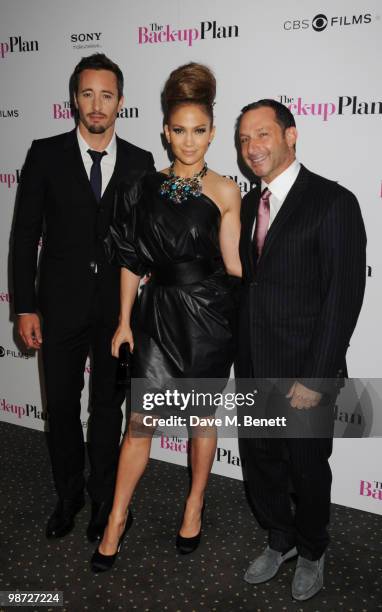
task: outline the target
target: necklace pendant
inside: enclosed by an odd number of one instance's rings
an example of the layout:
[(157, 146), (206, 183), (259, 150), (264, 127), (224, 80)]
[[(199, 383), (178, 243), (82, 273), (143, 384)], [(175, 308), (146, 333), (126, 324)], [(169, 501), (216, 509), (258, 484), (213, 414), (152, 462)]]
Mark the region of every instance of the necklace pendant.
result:
[(176, 203), (181, 203), (188, 199), (190, 196), (199, 197), (202, 192), (202, 179), (207, 172), (207, 164), (205, 163), (201, 171), (189, 178), (176, 176), (174, 172), (174, 161), (170, 168), (169, 178), (162, 183), (160, 190), (160, 195), (161, 195)]

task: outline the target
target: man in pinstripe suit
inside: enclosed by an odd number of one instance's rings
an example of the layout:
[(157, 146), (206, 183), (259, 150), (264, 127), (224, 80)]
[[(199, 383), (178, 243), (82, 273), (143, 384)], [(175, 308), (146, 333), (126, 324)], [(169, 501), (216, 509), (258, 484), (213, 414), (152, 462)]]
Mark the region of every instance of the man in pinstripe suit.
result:
[[(261, 181), (260, 185), (245, 196), (242, 205), (242, 230), (240, 246), (244, 285), (239, 326), (239, 352), (235, 371), (239, 378), (255, 377), (260, 383), (259, 403), (266, 411), (295, 418), (301, 415), (312, 421), (332, 414), (338, 387), (334, 382), (346, 376), (345, 356), (363, 301), (366, 266), (366, 236), (358, 202), (353, 194), (338, 184), (310, 172), (296, 160), (295, 152), (297, 136), (294, 117), (286, 107), (273, 100), (261, 100), (244, 108), (238, 120), (237, 131), (243, 160)], [(265, 582), (275, 576), (283, 562), (298, 555), (292, 590), (293, 597), (300, 601), (308, 599), (320, 590), (323, 584), (324, 553), (329, 541), (327, 530), (330, 506), (331, 473), (328, 460), (332, 450), (332, 434), (327, 431), (322, 437), (240, 438), (240, 446), (245, 480), (255, 514), (261, 526), (268, 531), (268, 547), (247, 569), (245, 580), (253, 584)], [(288, 488), (290, 480), (293, 486), (296, 506), (293, 513)], [(270, 383), (269, 378), (279, 381), (277, 385)]]

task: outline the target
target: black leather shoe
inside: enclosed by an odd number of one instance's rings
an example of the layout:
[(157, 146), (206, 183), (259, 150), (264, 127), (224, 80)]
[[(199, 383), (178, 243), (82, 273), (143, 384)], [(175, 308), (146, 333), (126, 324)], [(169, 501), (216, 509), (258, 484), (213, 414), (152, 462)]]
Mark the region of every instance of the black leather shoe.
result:
[(53, 513), (47, 522), (46, 531), (46, 538), (59, 538), (65, 536), (73, 529), (75, 515), (82, 509), (85, 504), (84, 494), (74, 499), (63, 499), (59, 500)]
[[(180, 535), (179, 531), (176, 538), (176, 546), (178, 550), (181, 554), (189, 554), (195, 551), (198, 547), (200, 543), (202, 530), (202, 523), (199, 532), (195, 536), (187, 538)], [(201, 515), (201, 524), (203, 521), (203, 517), (204, 513), (205, 505), (203, 504)]]
[(107, 502), (105, 501), (100, 503), (94, 502), (92, 503), (91, 518), (87, 528), (87, 537), (89, 542), (93, 543), (98, 540), (101, 539), (105, 528), (107, 524), (109, 514), (112, 506), (112, 502)]
[(133, 516), (131, 510), (129, 510), (125, 527), (123, 532), (118, 542), (116, 553), (112, 555), (104, 555), (100, 553), (98, 547), (95, 551), (91, 559), (91, 568), (94, 573), (99, 573), (107, 571), (111, 569), (117, 557), (122, 545), (124, 539), (133, 522)]

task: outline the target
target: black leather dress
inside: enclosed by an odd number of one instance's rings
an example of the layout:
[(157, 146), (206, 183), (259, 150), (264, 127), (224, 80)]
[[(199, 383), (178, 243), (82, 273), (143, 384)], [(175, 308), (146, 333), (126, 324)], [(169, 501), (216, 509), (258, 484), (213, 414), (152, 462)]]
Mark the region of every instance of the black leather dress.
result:
[(192, 196), (182, 203), (175, 203), (159, 193), (161, 184), (167, 177), (162, 173), (155, 173), (131, 185), (121, 185), (116, 197), (114, 221), (106, 242), (110, 260), (138, 275), (150, 275), (139, 296), (133, 317), (134, 349), (132, 377), (149, 379), (155, 388), (164, 388), (171, 378), (228, 378), (234, 355), (234, 339), (233, 326), (236, 314), (236, 299), (238, 279), (227, 275), (222, 260), (219, 245), (220, 210), (210, 198), (203, 194), (198, 197)]

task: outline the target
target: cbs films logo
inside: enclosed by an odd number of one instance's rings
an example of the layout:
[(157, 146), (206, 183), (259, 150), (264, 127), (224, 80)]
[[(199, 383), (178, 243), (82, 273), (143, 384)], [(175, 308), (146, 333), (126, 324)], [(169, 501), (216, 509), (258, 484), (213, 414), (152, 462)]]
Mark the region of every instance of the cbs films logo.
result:
[(101, 48), (102, 46), (101, 42), (102, 32), (94, 32), (92, 33), (72, 33), (70, 36), (70, 42), (74, 44), (72, 44), (73, 49), (84, 49)]
[(29, 359), (35, 356), (34, 355), (33, 353), (22, 352), (0, 346), (0, 358), (6, 358)]
[(284, 30), (291, 31), (305, 30), (311, 28), (316, 32), (321, 32), (327, 29), (342, 27), (367, 25), (371, 23), (373, 19), (371, 13), (356, 14), (341, 16), (328, 16), (322, 13), (318, 13), (313, 19), (293, 19), (285, 21), (283, 25)]
[[(52, 108), (52, 115), (53, 119), (59, 120), (64, 119), (74, 119), (75, 115), (71, 106), (70, 101), (66, 100), (61, 102), (53, 103)], [(130, 119), (139, 117), (139, 111), (138, 107), (122, 107), (120, 111), (116, 114), (118, 119)]]
[(18, 118), (20, 117), (20, 113), (19, 109), (14, 109), (0, 109), (0, 118), (3, 119), (9, 119)]

